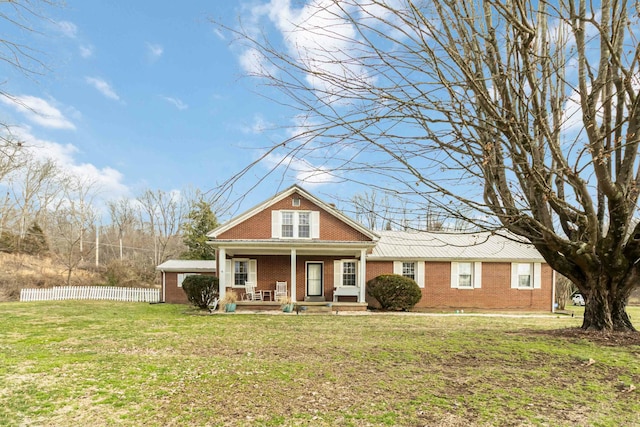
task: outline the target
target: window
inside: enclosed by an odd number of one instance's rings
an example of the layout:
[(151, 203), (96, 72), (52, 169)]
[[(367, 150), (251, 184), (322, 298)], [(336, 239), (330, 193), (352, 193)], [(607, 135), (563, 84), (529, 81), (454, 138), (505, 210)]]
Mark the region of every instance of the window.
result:
[(342, 282), (342, 286), (356, 286), (356, 262), (351, 261), (343, 262)]
[(301, 206), (300, 205), (301, 199), (298, 197), (294, 197), (292, 200), (292, 206), (297, 207)]
[(541, 263), (513, 263), (511, 269), (511, 288), (520, 289), (541, 289)]
[(192, 275), (198, 275), (198, 273), (178, 273), (177, 276), (177, 285), (178, 287), (182, 287), (182, 284), (185, 278)]
[(298, 217), (298, 237), (302, 238), (306, 238), (310, 237), (310, 212), (299, 212)]
[(399, 275), (411, 278), (417, 283), (420, 288), (425, 288), (425, 261), (405, 260), (401, 261), (393, 261), (393, 273)]
[(532, 286), (531, 264), (517, 264), (517, 279), (518, 287), (523, 288), (528, 288)]
[(402, 276), (408, 277), (414, 280), (415, 280), (415, 263), (413, 262), (403, 262), (402, 265)]
[(297, 239), (307, 239), (311, 238), (315, 239), (319, 238), (320, 211), (272, 211), (272, 238)]
[(459, 289), (476, 289), (481, 288), (482, 276), (482, 262), (451, 262), (451, 287)]
[(473, 286), (472, 277), (472, 263), (468, 263), (458, 263), (458, 287), (462, 287), (469, 288)]
[(244, 260), (240, 261), (236, 260), (234, 263), (234, 286), (240, 286), (244, 287), (247, 280), (248, 282), (248, 273), (249, 275), (248, 266), (248, 261)]
[(281, 237), (294, 237), (293, 230), (294, 232), (294, 225), (293, 220), (294, 216), (294, 212), (282, 212), (282, 230)]

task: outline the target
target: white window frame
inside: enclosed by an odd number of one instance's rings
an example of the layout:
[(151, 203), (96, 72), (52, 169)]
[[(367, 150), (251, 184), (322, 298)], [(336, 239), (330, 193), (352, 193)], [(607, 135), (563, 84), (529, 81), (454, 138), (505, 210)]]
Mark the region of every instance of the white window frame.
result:
[(183, 282), (186, 277), (194, 275), (198, 275), (201, 273), (177, 273), (177, 287), (181, 288)]
[[(318, 239), (319, 237), (320, 219), (320, 211), (296, 210), (274, 210), (272, 213), (272, 238), (277, 239), (298, 239), (303, 240)], [(292, 236), (283, 237), (282, 229), (283, 225), (283, 214), (292, 214)], [(304, 237), (300, 236), (300, 214), (308, 214), (309, 218), (309, 222), (308, 227), (309, 231), (309, 235)]]
[[(451, 288), (459, 289), (464, 290), (469, 290), (478, 289), (482, 287), (482, 262), (476, 261), (466, 261), (462, 262), (451, 262)], [(460, 264), (471, 264), (471, 286), (460, 286)]]
[[(530, 263), (524, 262), (515, 262), (511, 264), (511, 289), (530, 290), (541, 289), (541, 263), (535, 262)], [(520, 286), (519, 275), (520, 277), (520, 266), (528, 264), (531, 277), (530, 278), (532, 283), (528, 286)]]
[(257, 259), (241, 258), (234, 258), (232, 259), (226, 259), (226, 268), (225, 275), (226, 287), (229, 287), (239, 289), (244, 288), (246, 284), (235, 285), (235, 262), (247, 262), (248, 273), (247, 274), (247, 281), (257, 283)]
[(403, 260), (401, 261), (394, 261), (393, 266), (393, 273), (399, 275), (403, 275), (403, 263), (414, 263), (414, 272), (415, 276), (414, 280), (421, 289), (425, 287), (425, 261), (409, 260)]
[[(334, 288), (342, 287), (357, 288), (359, 284), (359, 259), (343, 259), (341, 260), (334, 260)], [(355, 286), (349, 285), (344, 285), (344, 263), (355, 263)]]

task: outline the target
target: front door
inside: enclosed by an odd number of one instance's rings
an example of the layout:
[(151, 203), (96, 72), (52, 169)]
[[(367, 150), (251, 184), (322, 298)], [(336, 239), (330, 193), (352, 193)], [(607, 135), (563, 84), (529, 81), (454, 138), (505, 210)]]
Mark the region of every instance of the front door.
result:
[(323, 263), (318, 263), (308, 262), (307, 265), (307, 269), (306, 274), (307, 278), (306, 291), (308, 297), (317, 297), (323, 295)]

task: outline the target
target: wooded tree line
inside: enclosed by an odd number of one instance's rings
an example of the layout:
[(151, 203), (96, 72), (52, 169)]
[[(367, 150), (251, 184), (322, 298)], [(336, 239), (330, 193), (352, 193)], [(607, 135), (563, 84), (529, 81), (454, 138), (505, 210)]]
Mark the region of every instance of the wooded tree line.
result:
[(155, 266), (170, 258), (187, 258), (212, 259), (213, 254), (202, 242), (205, 234), (217, 224), (216, 217), (201, 190), (191, 190), (171, 192), (147, 189), (133, 197), (106, 201), (101, 198), (101, 189), (97, 183), (63, 170), (52, 160), (38, 160), (25, 145), (5, 137), (0, 147), (3, 154), (0, 158), (0, 252), (19, 252), (53, 257), (66, 268), (68, 282), (74, 270), (82, 265), (108, 265), (115, 261), (126, 264), (138, 273), (142, 280), (153, 282)]

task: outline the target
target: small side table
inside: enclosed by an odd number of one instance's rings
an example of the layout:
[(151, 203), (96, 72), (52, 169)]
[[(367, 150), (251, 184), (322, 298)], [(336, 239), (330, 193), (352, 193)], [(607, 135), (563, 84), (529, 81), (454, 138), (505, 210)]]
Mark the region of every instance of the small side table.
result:
[(267, 298), (267, 294), (269, 298), (269, 301), (273, 301), (273, 291), (271, 290), (262, 290), (263, 298), (265, 301)]

